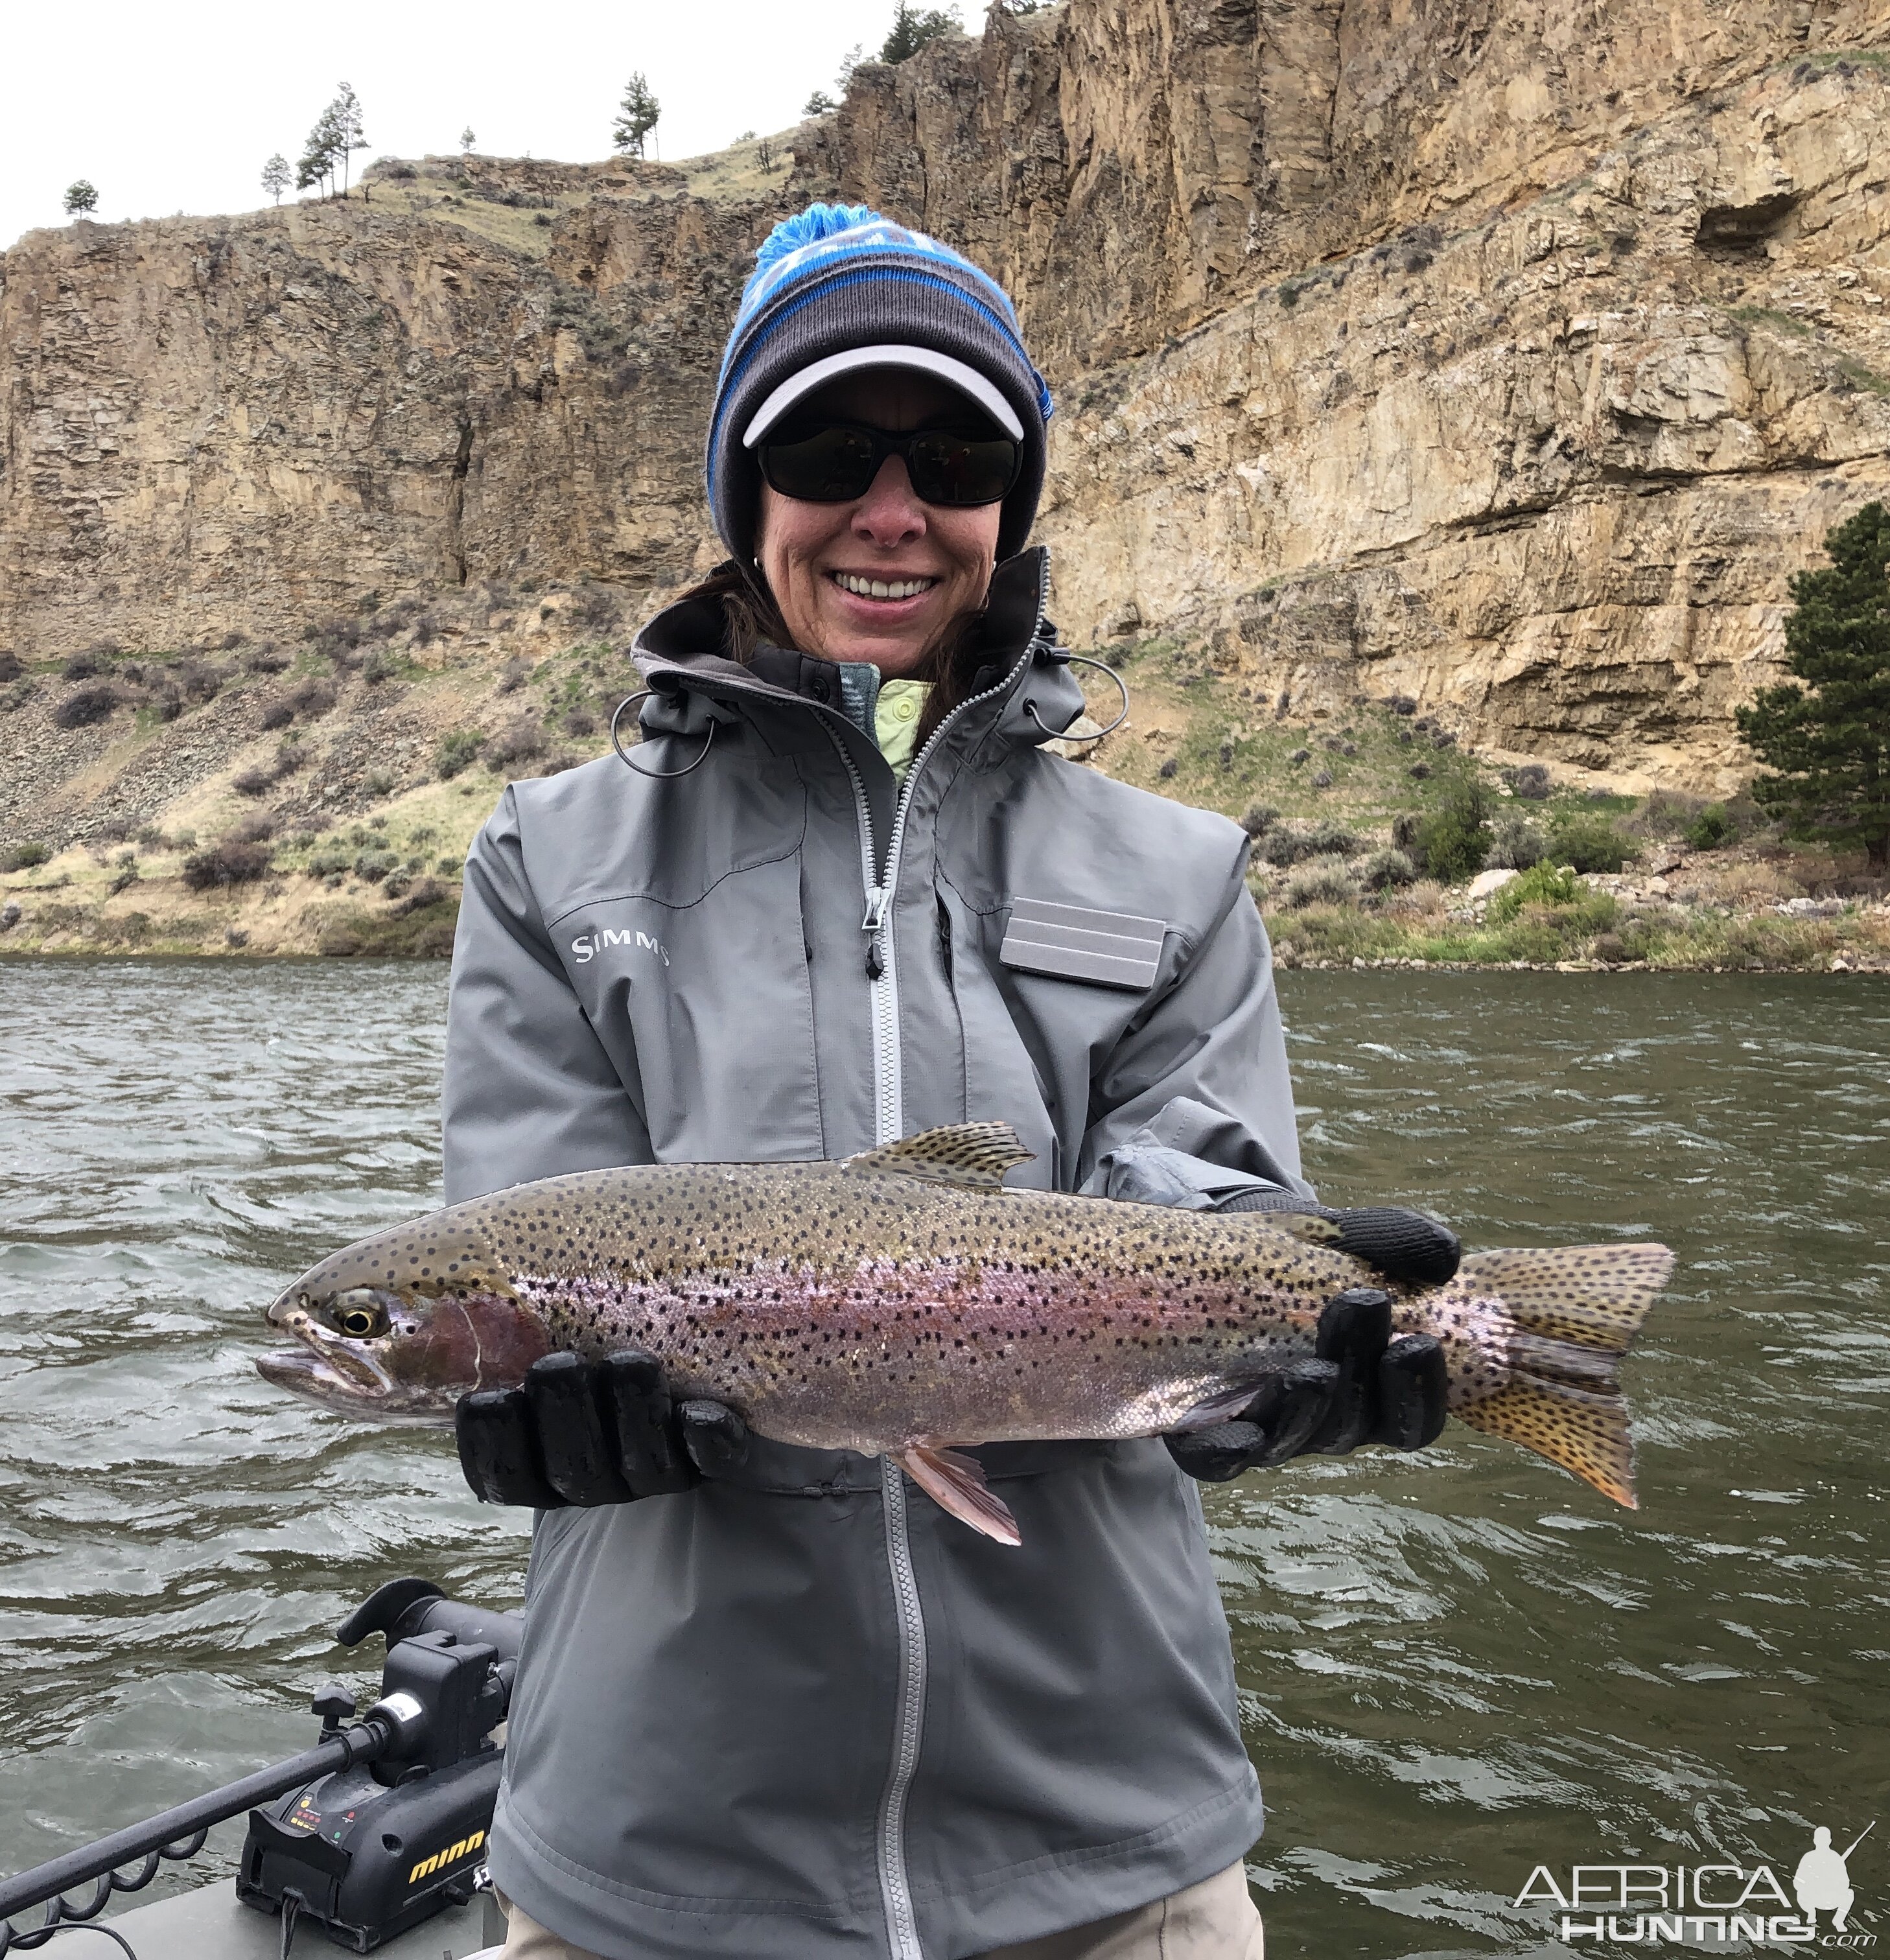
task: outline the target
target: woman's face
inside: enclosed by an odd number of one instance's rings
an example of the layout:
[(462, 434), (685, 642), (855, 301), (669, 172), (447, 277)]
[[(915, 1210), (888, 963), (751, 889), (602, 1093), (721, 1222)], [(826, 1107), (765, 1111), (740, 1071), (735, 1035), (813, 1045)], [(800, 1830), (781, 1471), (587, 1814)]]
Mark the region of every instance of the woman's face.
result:
[[(888, 678), (913, 673), (937, 635), (959, 614), (982, 605), (992, 574), (1002, 506), (999, 503), (960, 509), (927, 504), (915, 496), (902, 458), (887, 457), (865, 494), (849, 504), (819, 504), (784, 497), (763, 483), (756, 549), (763, 573), (796, 648), (832, 661), (872, 663)], [(964, 399), (942, 383), (912, 371), (887, 368), (845, 377), (813, 396), (795, 419), (812, 416), (902, 431), (959, 421), (966, 412)], [(910, 596), (879, 597), (852, 587), (918, 584)]]

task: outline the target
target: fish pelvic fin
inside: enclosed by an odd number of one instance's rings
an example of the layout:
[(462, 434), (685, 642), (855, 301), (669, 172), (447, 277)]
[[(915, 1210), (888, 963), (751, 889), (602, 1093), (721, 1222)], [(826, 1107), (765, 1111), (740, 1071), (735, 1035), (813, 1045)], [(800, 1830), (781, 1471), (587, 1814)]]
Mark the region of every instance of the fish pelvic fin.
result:
[(1616, 1369), (1672, 1271), (1674, 1255), (1664, 1245), (1640, 1244), (1492, 1252), (1466, 1255), (1446, 1292), (1494, 1301), (1508, 1313), (1519, 1329), (1510, 1345), (1511, 1378), (1502, 1389), (1454, 1411), (1469, 1426), (1530, 1448), (1628, 1509), (1637, 1509), (1628, 1405), (1619, 1390)]
[(1020, 1533), (1010, 1509), (988, 1488), (982, 1466), (972, 1458), (922, 1440), (889, 1453), (902, 1471), (949, 1513), (999, 1544), (1015, 1547), (1020, 1544)]
[(862, 1152), (844, 1160), (844, 1168), (854, 1172), (892, 1173), (967, 1188), (988, 1190), (998, 1188), (1007, 1169), (1033, 1159), (1035, 1153), (1025, 1148), (1013, 1125), (1004, 1122), (982, 1122), (938, 1127)]

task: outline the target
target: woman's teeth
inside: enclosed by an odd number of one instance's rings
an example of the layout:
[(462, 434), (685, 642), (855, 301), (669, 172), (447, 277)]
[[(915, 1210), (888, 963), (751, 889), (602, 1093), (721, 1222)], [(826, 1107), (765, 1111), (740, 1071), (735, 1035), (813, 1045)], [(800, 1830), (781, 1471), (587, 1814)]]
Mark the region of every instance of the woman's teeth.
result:
[(845, 572), (833, 573), (834, 581), (844, 589), (858, 596), (879, 600), (902, 600), (920, 594), (940, 581), (930, 577), (892, 581), (871, 579)]

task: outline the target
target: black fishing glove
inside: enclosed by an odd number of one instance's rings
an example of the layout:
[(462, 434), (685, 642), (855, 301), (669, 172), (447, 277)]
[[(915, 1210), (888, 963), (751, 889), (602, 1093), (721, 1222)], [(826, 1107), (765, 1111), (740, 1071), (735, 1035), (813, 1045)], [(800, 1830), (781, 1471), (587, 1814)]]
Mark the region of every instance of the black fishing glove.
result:
[(1305, 1452), (1343, 1454), (1369, 1442), (1410, 1451), (1433, 1442), (1445, 1423), (1446, 1382), (1443, 1353), (1435, 1337), (1421, 1333), (1392, 1338), (1390, 1296), (1379, 1289), (1359, 1287), (1341, 1293), (1324, 1309), (1318, 1323), (1315, 1357), (1294, 1364), (1268, 1382), (1237, 1417), (1203, 1430), (1169, 1435), (1164, 1439), (1179, 1467), (1201, 1481), (1226, 1482), (1252, 1468), (1273, 1466)]
[(593, 1363), (569, 1351), (549, 1354), (533, 1364), (518, 1388), (476, 1392), (461, 1398), (456, 1411), (456, 1435), (461, 1465), (469, 1486), (483, 1501), (547, 1508), (597, 1506), (681, 1491), (738, 1466), (748, 1452), (749, 1431), (732, 1408), (712, 1401), (674, 1402), (660, 1363), (648, 1354), (627, 1349)]
[(1461, 1255), (1460, 1240), (1449, 1229), (1414, 1211), (1390, 1206), (1334, 1209), (1310, 1203), (1283, 1189), (1255, 1188), (1238, 1192), (1214, 1207), (1220, 1212), (1289, 1212), (1323, 1218), (1338, 1227), (1338, 1249), (1358, 1258), (1392, 1281), (1427, 1285), (1443, 1284), (1456, 1274)]

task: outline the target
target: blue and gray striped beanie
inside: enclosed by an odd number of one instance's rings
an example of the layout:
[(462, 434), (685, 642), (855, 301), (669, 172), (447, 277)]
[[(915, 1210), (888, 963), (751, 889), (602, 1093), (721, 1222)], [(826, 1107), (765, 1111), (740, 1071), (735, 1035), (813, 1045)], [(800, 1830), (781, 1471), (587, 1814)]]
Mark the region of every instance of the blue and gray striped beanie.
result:
[(760, 477), (749, 446), (800, 395), (850, 368), (902, 365), (932, 371), (968, 395), (1024, 445), (1023, 468), (1002, 510), (998, 552), (1001, 559), (1023, 548), (1042, 491), (1051, 393), (1023, 348), (1012, 303), (993, 280), (953, 250), (864, 207), (815, 203), (777, 225), (760, 247), (723, 357), (707, 447), (707, 488), (716, 529), (732, 554), (745, 563), (752, 555)]

